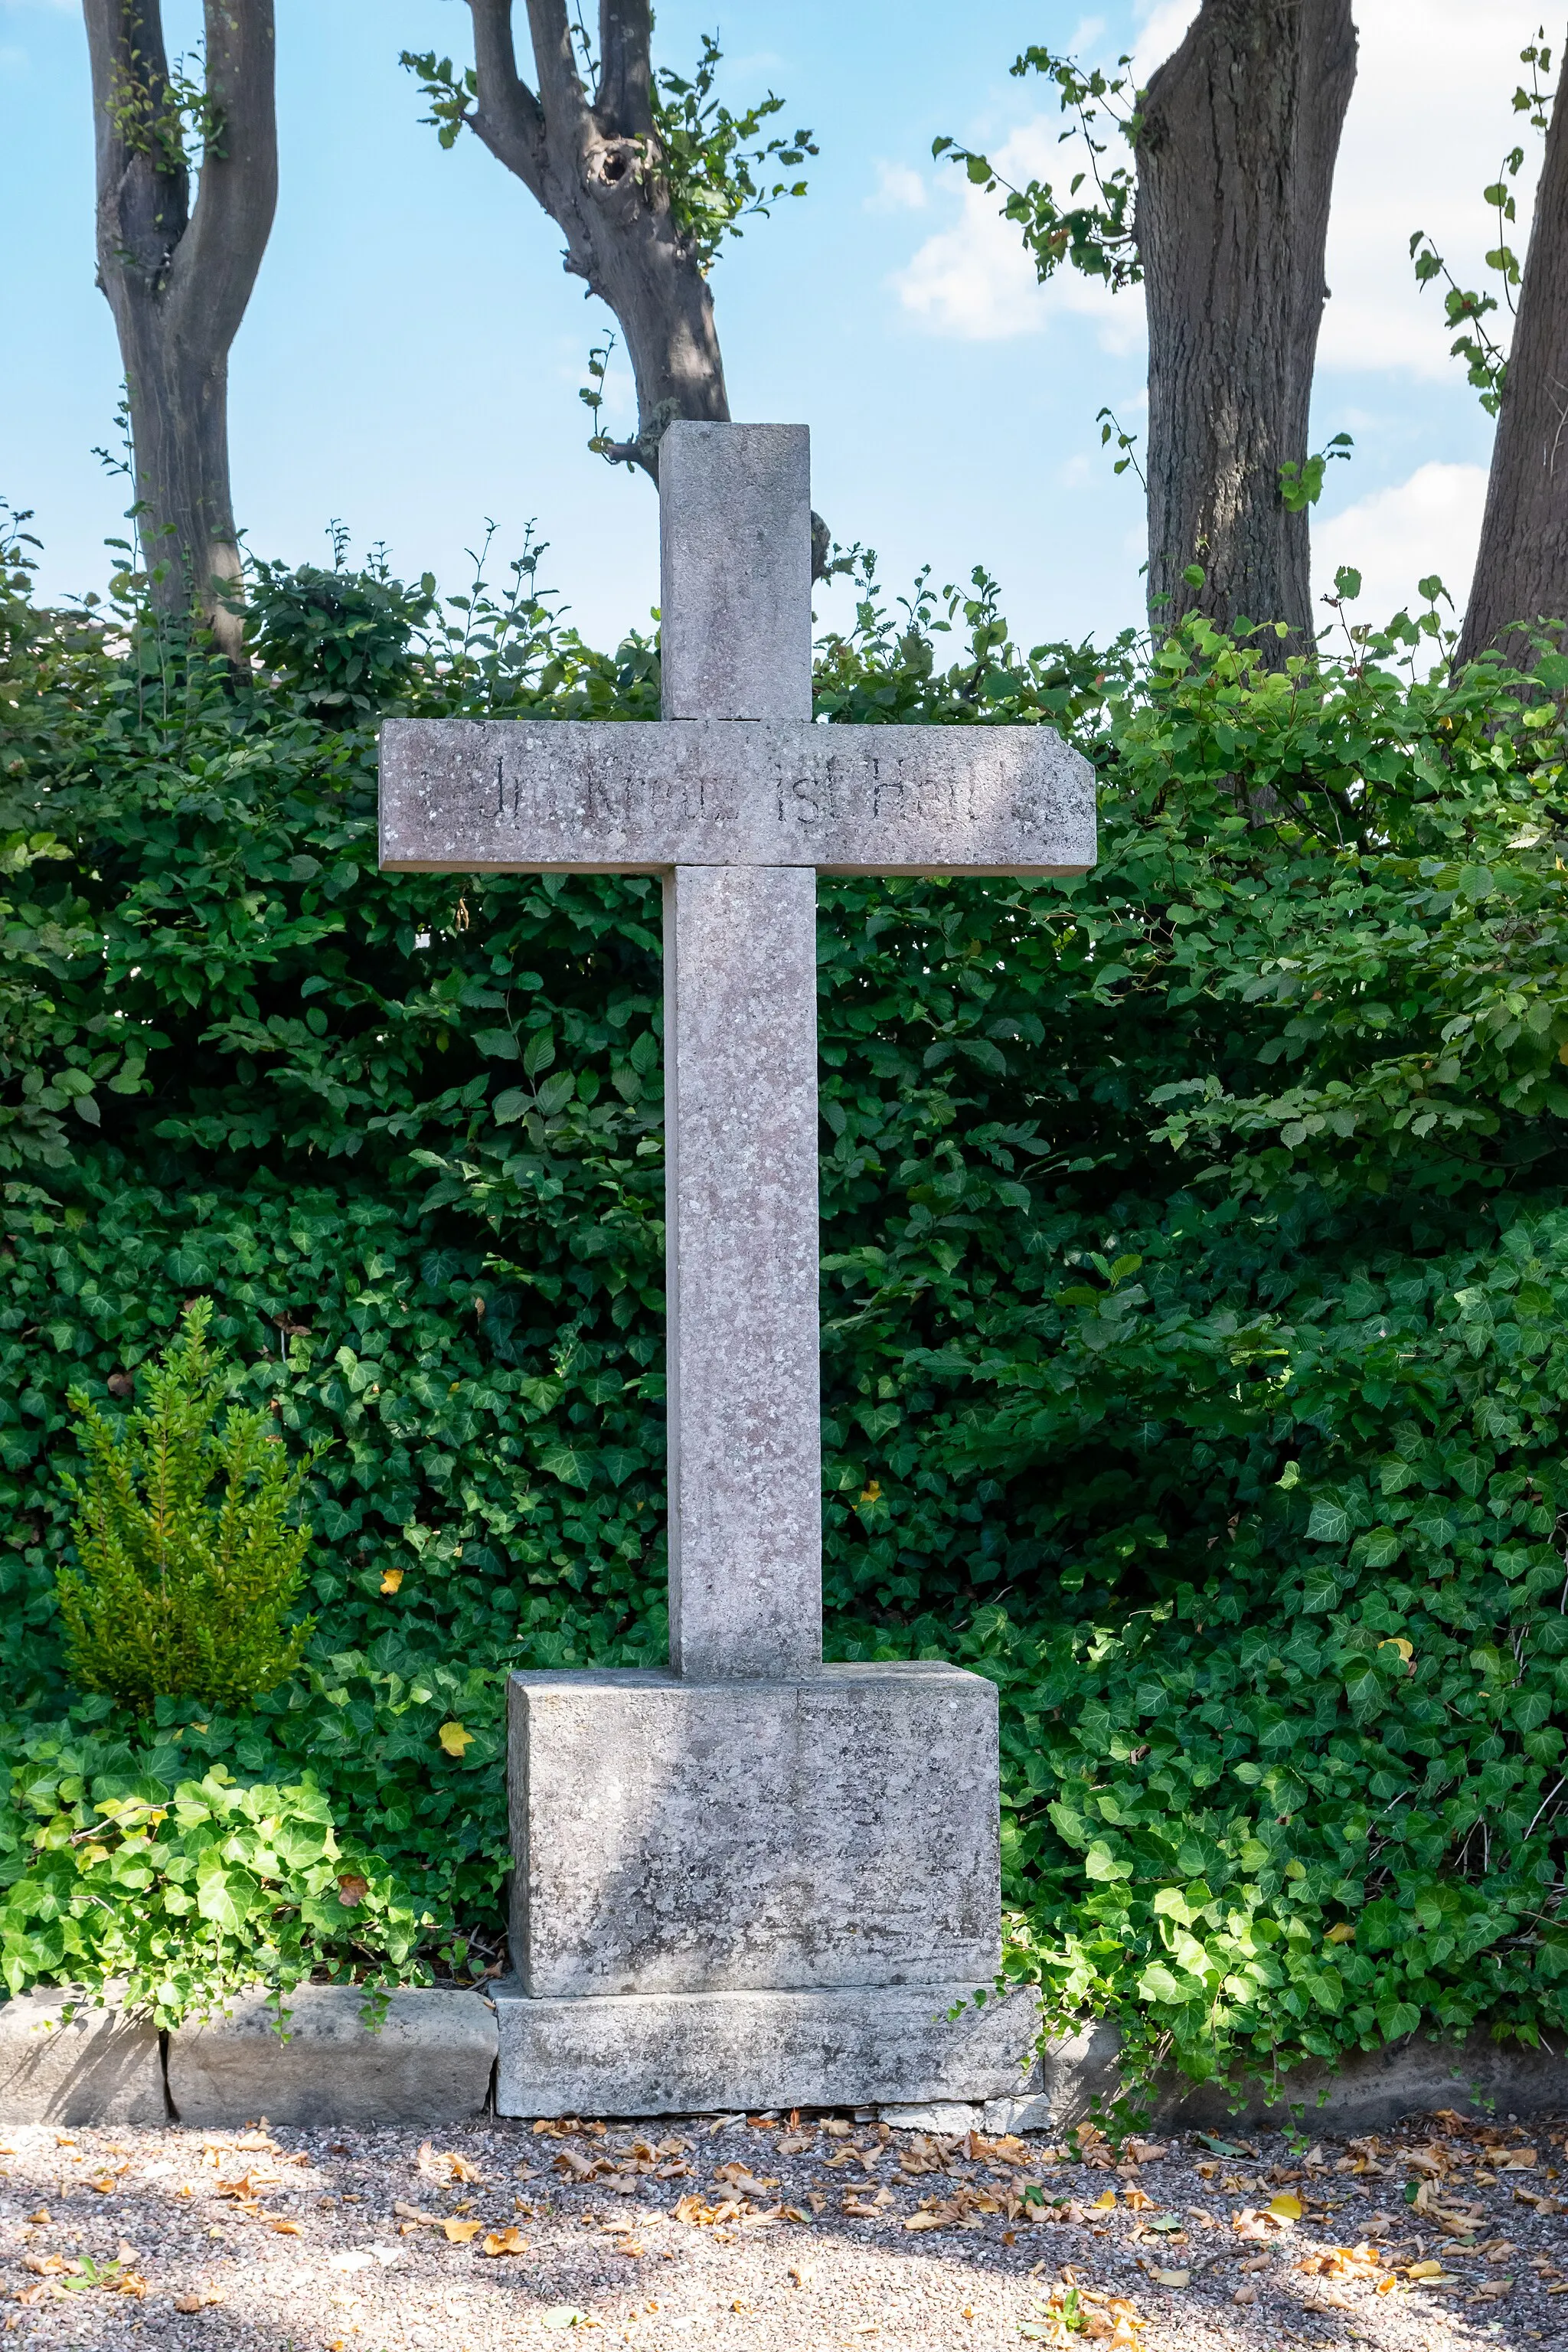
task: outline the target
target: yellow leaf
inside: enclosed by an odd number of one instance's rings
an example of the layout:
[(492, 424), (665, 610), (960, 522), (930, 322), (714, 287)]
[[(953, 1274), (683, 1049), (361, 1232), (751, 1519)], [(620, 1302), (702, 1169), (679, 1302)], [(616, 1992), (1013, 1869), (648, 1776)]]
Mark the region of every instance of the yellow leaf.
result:
[(442, 2221), (441, 2226), (447, 2242), (455, 2244), (467, 2244), (485, 2227), (483, 2221), (448, 2218)]
[(1436, 2278), (1442, 2274), (1442, 2263), (1434, 2260), (1424, 2260), (1409, 2266), (1408, 2276), (1418, 2279)]
[(1288, 2192), (1282, 2192), (1272, 2199), (1267, 2210), (1271, 2215), (1282, 2220), (1297, 2221), (1302, 2217), (1303, 2209), (1300, 2200)]
[(400, 1588), (405, 1571), (400, 1568), (388, 1568), (384, 1573), (379, 1589), (382, 1595), (395, 1594)]
[(1400, 1637), (1389, 1637), (1380, 1642), (1378, 1645), (1380, 1649), (1384, 1647), (1393, 1647), (1397, 1651), (1403, 1662), (1407, 1664), (1411, 1663), (1414, 1654), (1413, 1646), (1409, 1640)]
[(1185, 2288), (1190, 2283), (1191, 2272), (1187, 2269), (1155, 2269), (1150, 2274), (1156, 2284), (1170, 2288)]
[(301, 2225), (296, 2221), (280, 2218), (272, 2220), (270, 2226), (276, 2233), (282, 2234), (298, 2235), (301, 2234)]
[(438, 1728), (438, 1740), (445, 1752), (455, 1759), (461, 1759), (468, 1745), (471, 1743), (474, 1736), (458, 1722), (448, 1721)]
[(488, 2233), (482, 2242), (480, 2250), (483, 2255), (493, 2258), (508, 2255), (521, 2255), (526, 2252), (528, 2242), (522, 2239), (515, 2226), (510, 2226), (500, 2231)]
[(1356, 1930), (1352, 1924), (1341, 1921), (1329, 1930), (1324, 1940), (1332, 1944), (1343, 1944), (1352, 1942), (1355, 1937)]
[(1089, 2210), (1108, 2210), (1113, 2208), (1116, 2202), (1116, 2190), (1108, 2188), (1093, 2203)]

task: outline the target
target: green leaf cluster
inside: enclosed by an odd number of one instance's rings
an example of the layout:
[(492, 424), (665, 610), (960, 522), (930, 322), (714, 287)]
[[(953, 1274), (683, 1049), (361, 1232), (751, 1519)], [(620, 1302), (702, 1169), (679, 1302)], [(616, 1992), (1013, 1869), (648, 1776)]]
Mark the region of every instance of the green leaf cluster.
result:
[(1071, 173), (1063, 199), (1053, 182), (1036, 176), (1021, 188), (1007, 181), (987, 156), (942, 135), (933, 142), (931, 153), (963, 166), (970, 184), (988, 193), (1003, 192), (1002, 216), (1016, 224), (1042, 284), (1064, 266), (1105, 281), (1114, 291), (1142, 282), (1143, 273), (1134, 229), (1136, 179), (1132, 160), (1105, 163), (1112, 131), (1131, 151), (1139, 135), (1142, 93), (1131, 77), (1131, 56), (1121, 56), (1111, 74), (1034, 44), (1016, 59), (1010, 70), (1017, 78), (1038, 74), (1056, 89), (1060, 112), (1069, 119), (1058, 142), (1070, 146), (1080, 167)]
[(7, 1773), (0, 1789), (0, 1976), (13, 1997), (38, 1984), (68, 1984), (92, 2000), (112, 1995), (167, 2028), (208, 2011), (240, 1984), (265, 1984), (283, 2006), (289, 1990), (312, 1976), (376, 1985), (418, 1979), (419, 1918), (378, 1857), (338, 1838), (331, 1801), (311, 1773), (292, 1785), (239, 1785), (221, 1762), (192, 1773), (178, 1726), (135, 1746), (112, 1737), (90, 1704), (58, 1726), (6, 1727)]
[[(824, 879), (820, 895), (826, 1602), (836, 1657), (954, 1656), (995, 1678), (1003, 1701), (1009, 1965), (1046, 1984), (1051, 2015), (1114, 2014), (1140, 2065), (1172, 2052), (1194, 2074), (1285, 2066), (1423, 2028), (1536, 2036), (1568, 2024), (1563, 1985), (1563, 1416), (1568, 1377), (1565, 659), (1421, 675), (1426, 615), (1350, 628), (1342, 652), (1265, 670), (1255, 645), (1191, 618), (1161, 646), (1017, 646), (987, 577), (888, 603), (861, 556), (854, 624), (819, 648), (816, 708), (826, 722), (1058, 725), (1097, 764), (1102, 855), (1092, 876), (1048, 882)], [(138, 1370), (199, 1292), (240, 1369), (236, 1400), (266, 1411), (310, 1472), (311, 1641), (298, 1675), (231, 1715), (169, 1706), (106, 1729), (142, 1753), (153, 1732), (257, 1790), (316, 1786), (418, 1922), (409, 1968), (499, 1929), (507, 1855), (500, 1766), (508, 1666), (654, 1663), (664, 1646), (661, 1061), (658, 894), (641, 878), (388, 876), (374, 868), (374, 708), (320, 698), (324, 662), (353, 658), (273, 620), (309, 590), (258, 583), (255, 685), (127, 615), (121, 643), (12, 603), (1, 614), (0, 758), (13, 832), (67, 852), (27, 869), (26, 926), (57, 961), (17, 970), (49, 1008), (36, 1067), (113, 1050), (98, 1124), (60, 1120), (65, 1157), (17, 1159), (0, 1198), (0, 1663), (21, 1740), (68, 1736), (53, 1563), (67, 1536), (70, 1390)], [(363, 705), (443, 715), (654, 716), (657, 647), (584, 647), (525, 571), (390, 628)]]
[[(146, 1710), (158, 1696), (191, 1696), (209, 1705), (235, 1706), (283, 1682), (297, 1668), (315, 1623), (308, 1617), (290, 1629), (284, 1621), (300, 1588), (311, 1530), (289, 1523), (311, 1465), (308, 1455), (290, 1465), (263, 1411), (234, 1408), (216, 1425), (226, 1383), (224, 1366), (206, 1343), (212, 1301), (199, 1297), (184, 1309), (179, 1338), (144, 1375), (145, 1401), (117, 1426), (79, 1387), (69, 1390), (67, 1403), (81, 1422), (86, 1482), (65, 1481), (79, 1508), (71, 1523), (77, 1565), (58, 1567), (56, 1579), (68, 1670), (78, 1685)], [(221, 1480), (220, 1499), (207, 1499)]]

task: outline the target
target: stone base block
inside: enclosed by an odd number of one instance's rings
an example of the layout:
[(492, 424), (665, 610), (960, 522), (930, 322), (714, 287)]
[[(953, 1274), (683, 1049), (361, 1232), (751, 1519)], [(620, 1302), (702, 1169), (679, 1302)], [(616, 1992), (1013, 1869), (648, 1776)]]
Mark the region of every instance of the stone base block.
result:
[(0, 2002), (0, 2126), (31, 2124), (138, 2126), (163, 2123), (167, 2117), (159, 2037), (152, 2025), (112, 2008), (83, 2007), (67, 2023), (63, 2018), (68, 1992), (27, 1993)]
[(498, 2043), (495, 2011), (480, 1994), (433, 1989), (392, 1993), (379, 2032), (363, 2022), (363, 1993), (352, 1987), (301, 1986), (286, 1997), (288, 2040), (279, 2038), (273, 2002), (261, 1993), (239, 1996), (226, 2012), (171, 2034), (168, 2053), (169, 2094), (180, 2123), (207, 2126), (238, 2126), (265, 2115), (271, 2124), (307, 2126), (402, 2123), (436, 2126), (476, 2114), (487, 2105)]
[(527, 1998), (513, 1980), (495, 1992), (500, 2047), (495, 2087), (497, 2113), (520, 2117), (644, 2116), (983, 2100), (1016, 2093), (1025, 2081), (1037, 2028), (1034, 1998), (1021, 1992), (949, 2020), (944, 2011), (973, 1995), (973, 1983), (795, 1991), (738, 1991), (574, 1999)]
[(794, 1682), (700, 1682), (656, 1672), (516, 1673), (510, 1685), (510, 1781), (514, 1873), (510, 1949), (523, 1991), (536, 1999), (822, 1990), (986, 1983), (1000, 1959), (996, 1688), (971, 1673), (934, 1664), (830, 1666)]

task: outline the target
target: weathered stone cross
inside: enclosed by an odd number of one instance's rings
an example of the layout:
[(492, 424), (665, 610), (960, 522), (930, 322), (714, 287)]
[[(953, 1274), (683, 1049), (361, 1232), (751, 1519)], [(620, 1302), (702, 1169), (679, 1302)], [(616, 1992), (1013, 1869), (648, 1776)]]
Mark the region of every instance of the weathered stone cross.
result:
[[(512, 1689), (513, 1956), (522, 1988), (502, 2057), (502, 2111), (602, 2113), (908, 2096), (996, 2075), (996, 2051), (931, 2044), (931, 2005), (989, 1974), (996, 1945), (994, 1692), (952, 1668), (826, 1668), (821, 1658), (816, 873), (1057, 875), (1086, 871), (1096, 855), (1092, 771), (1047, 729), (815, 725), (811, 719), (810, 458), (805, 427), (679, 423), (660, 447), (663, 720), (655, 723), (389, 721), (382, 735), (382, 865), (398, 870), (658, 873), (664, 883), (670, 1675), (516, 1675)], [(713, 1786), (728, 1768), (746, 1779), (751, 1821), (725, 1825)], [(875, 1803), (846, 1798), (846, 1780), (867, 1769), (894, 1781)], [(912, 1986), (918, 1999), (888, 2043), (889, 1988)]]

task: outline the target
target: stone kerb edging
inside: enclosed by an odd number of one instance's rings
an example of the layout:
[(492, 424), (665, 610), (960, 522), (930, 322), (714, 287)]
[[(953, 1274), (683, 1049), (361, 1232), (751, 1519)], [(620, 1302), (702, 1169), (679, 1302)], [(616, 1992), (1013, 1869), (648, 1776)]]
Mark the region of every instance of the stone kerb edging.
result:
[(451, 2122), (481, 2112), (489, 2103), (498, 2045), (495, 2009), (479, 1993), (435, 1988), (391, 1993), (379, 2032), (363, 2022), (363, 1995), (353, 1987), (305, 1986), (288, 1995), (289, 2039), (279, 2038), (273, 2003), (261, 1992), (237, 1996), (225, 2013), (166, 2034), (113, 2007), (83, 2009), (65, 2022), (66, 1992), (28, 1994), (0, 2004), (0, 2124), (127, 2125), (173, 2121), (209, 2127), (244, 2125), (265, 2115), (271, 2123), (302, 2126)]
[[(302, 1986), (289, 1997), (290, 2040), (279, 2041), (265, 1995), (239, 1996), (226, 2015), (163, 2036), (115, 2006), (84, 2009), (65, 2022), (66, 1992), (32, 1993), (0, 2002), (0, 2125), (135, 2126), (174, 2121), (207, 2127), (237, 2126), (265, 2115), (272, 2124), (301, 2126), (449, 2123), (483, 2112), (489, 2104), (500, 2039), (494, 2005), (480, 1993), (426, 1988), (392, 1993), (379, 2033), (362, 2022), (363, 1994), (352, 1988)], [(1405, 2115), (1446, 2107), (1516, 2115), (1568, 2107), (1568, 2055), (1497, 2044), (1479, 2032), (1461, 2042), (1415, 2041), (1372, 2055), (1351, 2054), (1339, 2070), (1303, 2066), (1286, 2078), (1287, 2100), (1272, 2105), (1260, 2094), (1234, 2112), (1223, 2094), (1171, 2079), (1154, 2103), (1152, 2122), (1160, 2129), (1278, 2126), (1304, 2107), (1306, 2126), (1347, 2133), (1384, 2127)], [(880, 2108), (887, 2122), (922, 2128), (1062, 2131), (1117, 2092), (1117, 2034), (1103, 2022), (1054, 2045), (1016, 2095)]]

